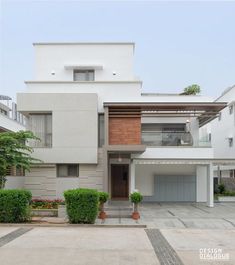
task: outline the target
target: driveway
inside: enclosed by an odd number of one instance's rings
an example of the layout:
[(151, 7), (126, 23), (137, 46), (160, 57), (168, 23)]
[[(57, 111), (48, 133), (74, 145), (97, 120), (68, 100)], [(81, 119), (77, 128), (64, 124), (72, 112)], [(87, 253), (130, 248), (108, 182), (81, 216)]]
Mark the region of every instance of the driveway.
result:
[(177, 228), (181, 229), (185, 228), (202, 229), (235, 229), (235, 203), (215, 203), (214, 208), (208, 208), (205, 204), (201, 203), (144, 203), (140, 206), (140, 210), (141, 216), (140, 223), (145, 224), (150, 228), (157, 228), (161, 229), (168, 228)]
[(235, 264), (235, 203), (230, 203), (216, 204), (214, 208), (209, 208), (202, 204), (173, 204), (169, 203), (161, 204), (148, 204), (141, 205), (140, 210), (142, 217), (139, 222), (147, 224), (147, 229), (142, 228), (84, 227), (69, 226), (59, 227), (18, 227), (0, 226), (0, 250), (1, 264), (6, 265), (69, 265), (91, 265), (95, 264), (99, 265), (103, 264), (116, 265), (170, 265), (183, 265), (213, 264), (230, 265)]

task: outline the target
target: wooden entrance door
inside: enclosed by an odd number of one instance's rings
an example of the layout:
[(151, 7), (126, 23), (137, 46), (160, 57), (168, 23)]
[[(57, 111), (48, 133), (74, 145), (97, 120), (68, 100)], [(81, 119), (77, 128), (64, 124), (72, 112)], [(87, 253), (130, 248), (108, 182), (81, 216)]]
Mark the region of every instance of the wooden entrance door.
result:
[(111, 195), (112, 199), (126, 199), (128, 198), (129, 182), (129, 165), (127, 164), (111, 164)]

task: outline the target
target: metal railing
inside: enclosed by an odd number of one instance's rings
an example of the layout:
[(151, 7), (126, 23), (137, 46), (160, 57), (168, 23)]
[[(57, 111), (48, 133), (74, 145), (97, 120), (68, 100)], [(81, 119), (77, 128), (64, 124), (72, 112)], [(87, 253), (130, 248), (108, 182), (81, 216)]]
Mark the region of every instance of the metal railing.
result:
[(142, 143), (149, 146), (193, 146), (193, 139), (191, 133), (187, 132), (166, 131), (142, 131)]

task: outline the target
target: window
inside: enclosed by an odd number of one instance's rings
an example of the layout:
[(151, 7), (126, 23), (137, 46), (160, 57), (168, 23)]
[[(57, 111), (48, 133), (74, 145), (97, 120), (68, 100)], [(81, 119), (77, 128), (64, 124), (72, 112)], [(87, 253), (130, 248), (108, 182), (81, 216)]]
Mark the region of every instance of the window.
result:
[(30, 146), (35, 147), (51, 147), (52, 145), (52, 115), (50, 114), (30, 114), (29, 119), (28, 129), (34, 133), (37, 137), (39, 137), (41, 141), (34, 140), (30, 140), (29, 143)]
[(74, 81), (94, 81), (94, 70), (74, 70), (74, 74), (73, 77)]
[(229, 108), (229, 114), (232, 114), (233, 112), (233, 105), (230, 105)]
[(233, 145), (233, 138), (231, 137), (232, 138), (228, 138), (229, 143), (229, 147), (232, 147)]
[(222, 113), (220, 112), (218, 115), (218, 120), (220, 121), (222, 117)]
[(104, 144), (104, 129), (105, 131), (104, 124), (104, 114), (99, 114), (98, 117), (98, 147), (102, 147)]
[(78, 177), (79, 175), (79, 165), (77, 164), (60, 164), (58, 165), (57, 166), (57, 177)]
[(230, 178), (235, 178), (235, 170), (230, 170)]

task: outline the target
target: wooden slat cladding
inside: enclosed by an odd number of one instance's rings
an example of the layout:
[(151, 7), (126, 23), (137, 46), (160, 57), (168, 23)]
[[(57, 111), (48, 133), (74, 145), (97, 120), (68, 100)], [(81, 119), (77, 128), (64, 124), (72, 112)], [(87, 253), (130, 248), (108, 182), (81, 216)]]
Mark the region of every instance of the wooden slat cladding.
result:
[(134, 107), (136, 108), (130, 107), (131, 108), (123, 107), (112, 107), (110, 108), (109, 109), (109, 117), (125, 118), (132, 117), (136, 118), (141, 116), (141, 109), (139, 108)]

